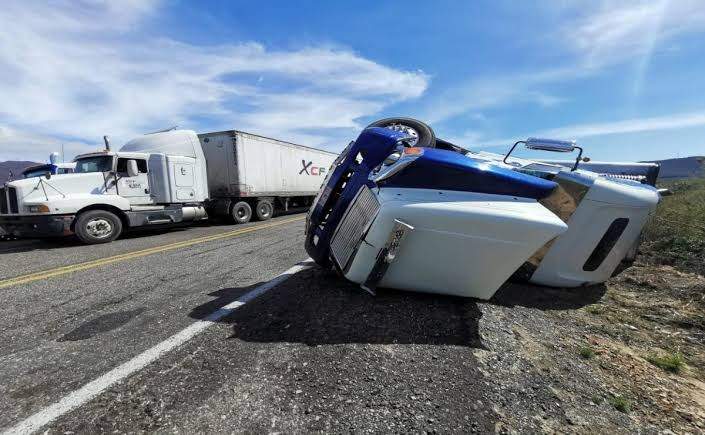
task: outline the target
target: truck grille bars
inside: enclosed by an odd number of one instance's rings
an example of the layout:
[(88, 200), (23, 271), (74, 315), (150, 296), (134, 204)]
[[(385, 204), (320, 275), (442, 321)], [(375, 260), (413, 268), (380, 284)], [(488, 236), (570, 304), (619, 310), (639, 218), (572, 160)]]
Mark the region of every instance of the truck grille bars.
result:
[(379, 203), (375, 196), (367, 186), (362, 186), (356, 195), (343, 217), (340, 224), (333, 235), (330, 245), (332, 254), (341, 270), (346, 268), (351, 258), (357, 249), (370, 224), (376, 215), (380, 207)]
[(5, 214), (12, 213), (14, 214), (19, 213), (18, 206), (18, 202), (16, 190), (14, 187), (0, 187), (0, 214)]

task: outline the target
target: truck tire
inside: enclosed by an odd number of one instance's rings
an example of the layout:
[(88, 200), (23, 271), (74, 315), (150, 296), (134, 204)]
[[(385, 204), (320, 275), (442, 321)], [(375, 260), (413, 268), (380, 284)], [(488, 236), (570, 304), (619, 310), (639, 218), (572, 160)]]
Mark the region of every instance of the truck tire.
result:
[(406, 132), (410, 136), (415, 138), (414, 142), (410, 144), (411, 146), (424, 147), (435, 147), (436, 143), (436, 139), (434, 131), (427, 124), (412, 118), (407, 118), (402, 117), (398, 118), (387, 118), (376, 121), (367, 126), (366, 128), (377, 127), (388, 128), (394, 130)]
[(81, 241), (86, 244), (94, 244), (107, 243), (116, 239), (122, 232), (122, 222), (120, 218), (113, 213), (105, 210), (89, 210), (78, 215), (74, 228), (74, 232)]
[(250, 206), (246, 201), (240, 201), (232, 205), (230, 216), (235, 223), (243, 224), (249, 222), (252, 216), (252, 210)]
[(255, 209), (255, 213), (258, 220), (263, 221), (270, 220), (273, 216), (274, 208), (272, 202), (269, 200), (259, 200), (256, 205)]

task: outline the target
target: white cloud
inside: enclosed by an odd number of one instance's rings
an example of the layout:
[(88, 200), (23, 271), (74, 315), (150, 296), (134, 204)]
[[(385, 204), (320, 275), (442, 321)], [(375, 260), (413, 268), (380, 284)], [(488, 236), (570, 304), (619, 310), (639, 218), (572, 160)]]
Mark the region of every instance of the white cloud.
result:
[(80, 153), (103, 148), (97, 144), (88, 144), (84, 142), (69, 140), (60, 140), (54, 137), (20, 131), (7, 127), (0, 126), (0, 161), (13, 160), (28, 160), (40, 162), (47, 161), (51, 152), (60, 152), (63, 148), (67, 162), (71, 160), (73, 156)]
[(656, 117), (638, 118), (604, 123), (598, 123), (580, 124), (551, 129), (538, 133), (538, 135), (561, 138), (583, 138), (587, 137), (655, 131), (705, 126), (705, 112), (702, 111), (698, 112), (680, 113)]
[(657, 0), (648, 2), (620, 1), (611, 1), (600, 3), (595, 3), (598, 7), (589, 11), (587, 15), (566, 26), (562, 31), (562, 40), (581, 56), (582, 64), (587, 67), (599, 67), (606, 64), (623, 62), (634, 56), (645, 56), (650, 57), (656, 45), (681, 34), (696, 31), (702, 31), (705, 23), (705, 10), (700, 0)]
[(357, 118), (372, 115), (390, 104), (420, 96), (426, 90), (429, 79), (423, 72), (398, 70), (364, 58), (349, 50), (324, 46), (307, 47), (296, 50), (271, 50), (255, 42), (213, 46), (198, 46), (162, 37), (155, 38), (149, 21), (160, 5), (153, 1), (108, 2), (87, 0), (83, 2), (4, 2), (0, 15), (0, 94), (4, 97), (0, 110), (0, 126), (6, 126), (6, 133), (0, 140), (0, 153), (20, 158), (19, 152), (41, 158), (51, 150), (38, 145), (63, 141), (98, 143), (103, 134), (110, 134), (118, 144), (139, 133), (177, 124), (184, 127), (206, 125), (216, 128), (246, 129), (291, 140), (304, 139), (310, 145), (325, 145), (328, 139), (340, 137), (341, 131), (357, 128)]
[[(647, 2), (616, 0), (580, 3), (579, 7), (572, 3), (562, 9), (555, 1), (546, 2), (551, 11), (544, 14), (550, 22), (544, 23), (546, 29), (535, 42), (542, 41), (535, 49), (556, 55), (549, 67), (524, 68), (524, 72), (507, 75), (500, 74), (474, 78), (448, 87), (431, 100), (422, 113), (433, 122), (439, 122), (470, 112), (523, 104), (532, 104), (538, 107), (553, 107), (566, 99), (551, 90), (554, 85), (586, 78), (598, 74), (608, 66), (636, 62), (632, 93), (637, 96), (641, 91), (645, 74), (656, 51), (669, 49), (666, 44), (681, 35), (705, 31), (705, 9), (701, 0), (658, 0)], [(565, 25), (555, 26), (555, 22), (565, 22)]]
[(569, 125), (556, 128), (541, 130), (528, 133), (524, 133), (512, 138), (482, 140), (480, 134), (476, 133), (465, 137), (472, 140), (468, 142), (457, 142), (471, 147), (478, 144), (483, 148), (507, 147), (519, 139), (530, 137), (541, 137), (571, 140), (578, 140), (597, 137), (672, 130), (699, 127), (705, 126), (705, 110), (692, 112), (678, 113), (660, 116), (636, 118), (598, 123), (588, 123)]
[(476, 112), (508, 105), (527, 104), (533, 104), (542, 107), (551, 107), (562, 102), (563, 98), (535, 89), (537, 85), (563, 77), (567, 71), (555, 70), (532, 74), (520, 74), (479, 78), (448, 88), (427, 100), (422, 111), (422, 118), (432, 123), (441, 121), (470, 112)]

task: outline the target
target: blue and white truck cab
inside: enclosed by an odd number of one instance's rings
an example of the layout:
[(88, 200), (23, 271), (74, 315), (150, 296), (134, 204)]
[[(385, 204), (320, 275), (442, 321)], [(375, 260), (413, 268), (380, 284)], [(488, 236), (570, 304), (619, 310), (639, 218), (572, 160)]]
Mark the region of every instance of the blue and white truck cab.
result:
[[(335, 162), (307, 217), (305, 249), (319, 265), (332, 268), (372, 293), (377, 286), (417, 291), (467, 296), (488, 299), (511, 276), (521, 269), (529, 269), (527, 279), (540, 284), (569, 287), (604, 281), (610, 276), (639, 235), (644, 224), (658, 202), (658, 194), (654, 188), (634, 182), (610, 180), (593, 173), (533, 161), (474, 153), (435, 137), (431, 128), (416, 120), (403, 118), (378, 121), (366, 129), (343, 151)], [(565, 152), (576, 149), (575, 143), (532, 139), (525, 142), (528, 148)]]

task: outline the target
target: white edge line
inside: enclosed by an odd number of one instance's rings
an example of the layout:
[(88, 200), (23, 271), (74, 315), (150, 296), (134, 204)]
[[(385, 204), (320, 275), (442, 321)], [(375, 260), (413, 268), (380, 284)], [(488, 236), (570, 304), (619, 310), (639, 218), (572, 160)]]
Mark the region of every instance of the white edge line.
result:
[(205, 318), (194, 323), (133, 358), (65, 396), (60, 400), (32, 415), (16, 425), (4, 431), (3, 434), (25, 434), (34, 432), (61, 416), (81, 406), (100, 394), (113, 385), (150, 364), (168, 352), (183, 344), (221, 319), (285, 281), (294, 274), (310, 267), (310, 258), (285, 271), (279, 275), (212, 313)]

